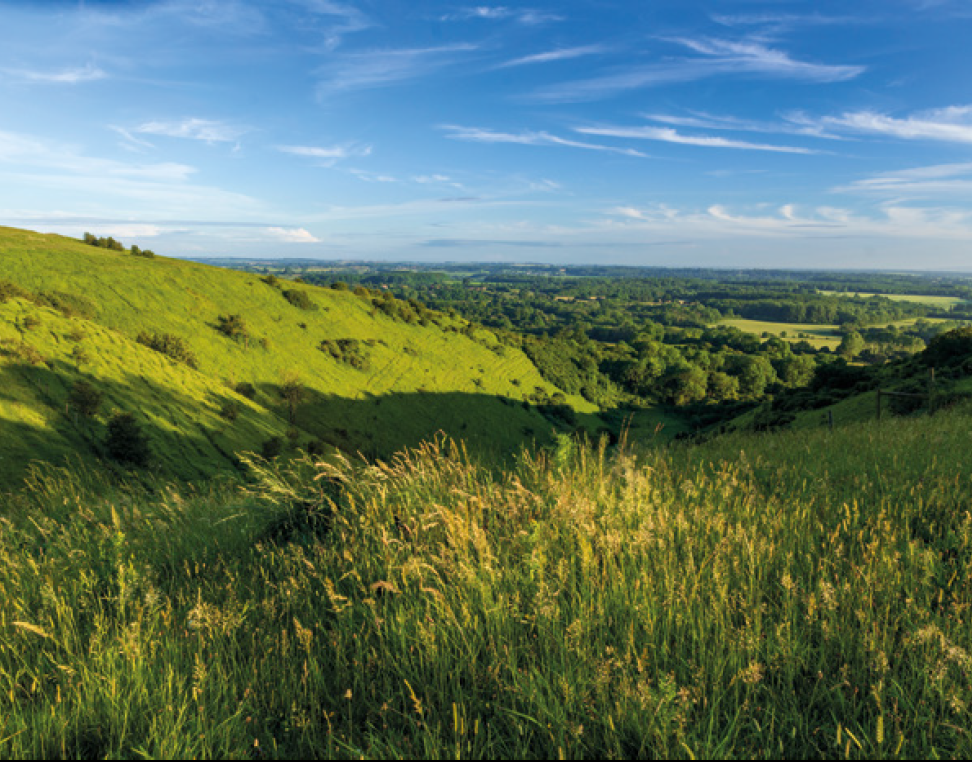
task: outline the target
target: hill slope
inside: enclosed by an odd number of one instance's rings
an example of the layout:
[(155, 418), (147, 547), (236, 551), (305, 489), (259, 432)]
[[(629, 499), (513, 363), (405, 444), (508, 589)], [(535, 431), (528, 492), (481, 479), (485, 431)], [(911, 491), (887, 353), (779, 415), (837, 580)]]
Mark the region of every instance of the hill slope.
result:
[[(325, 289), (161, 257), (146, 258), (90, 246), (64, 237), (0, 227), (0, 416), (6, 433), (0, 437), (0, 484), (19, 478), (31, 458), (56, 461), (77, 452), (84, 460), (103, 453), (104, 425), (113, 410), (134, 412), (151, 439), (155, 468), (183, 478), (203, 477), (231, 464), (240, 450), (258, 450), (268, 439), (289, 434), (294, 444), (337, 447), (381, 457), (442, 430), (465, 438), (470, 444), (509, 452), (525, 439), (547, 439), (552, 423), (526, 401), (547, 402), (558, 393), (519, 350), (501, 345), (493, 334), (453, 317), (421, 310), (383, 294)], [(104, 402), (94, 417), (81, 416), (68, 404), (72, 388), (83, 378), (103, 395)], [(581, 415), (595, 411), (583, 398), (564, 398), (562, 402)]]

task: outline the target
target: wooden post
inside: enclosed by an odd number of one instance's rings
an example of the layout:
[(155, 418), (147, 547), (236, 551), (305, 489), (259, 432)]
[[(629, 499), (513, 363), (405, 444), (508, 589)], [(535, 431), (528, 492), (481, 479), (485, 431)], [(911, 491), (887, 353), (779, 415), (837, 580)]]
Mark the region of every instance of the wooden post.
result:
[(880, 389), (877, 392), (877, 422), (878, 420), (880, 423), (882, 412), (881, 406), (882, 402), (882, 393)]
[(928, 387), (928, 405), (929, 413), (933, 413), (935, 408), (934, 407), (935, 381), (935, 369), (932, 367), (930, 371)]

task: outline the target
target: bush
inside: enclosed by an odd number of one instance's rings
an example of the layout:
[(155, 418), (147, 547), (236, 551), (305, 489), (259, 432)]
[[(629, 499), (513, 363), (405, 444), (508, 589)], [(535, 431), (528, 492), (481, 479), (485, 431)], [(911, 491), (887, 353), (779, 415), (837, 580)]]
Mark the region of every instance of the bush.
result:
[(182, 338), (171, 334), (150, 334), (142, 332), (136, 337), (138, 342), (152, 349), (192, 368), (198, 368), (198, 360)]
[(92, 417), (98, 414), (103, 398), (103, 394), (86, 380), (81, 379), (74, 382), (68, 395), (68, 405), (84, 417)]
[(252, 400), (256, 394), (256, 389), (251, 382), (240, 382), (235, 385), (234, 389), (237, 394)]
[(108, 423), (107, 435), (105, 443), (109, 456), (120, 463), (141, 467), (147, 466), (151, 457), (151, 453), (148, 439), (132, 413), (116, 413)]
[(264, 459), (269, 460), (277, 458), (283, 451), (283, 440), (280, 436), (275, 436), (264, 441), (261, 446), (261, 455)]
[(236, 314), (230, 315), (220, 315), (217, 319), (217, 330), (230, 338), (236, 340), (241, 338), (245, 339), (249, 339), (249, 329), (241, 315)]
[(294, 289), (283, 290), (282, 294), (292, 305), (300, 309), (307, 310), (313, 310), (317, 309), (317, 305), (312, 301), (306, 291)]

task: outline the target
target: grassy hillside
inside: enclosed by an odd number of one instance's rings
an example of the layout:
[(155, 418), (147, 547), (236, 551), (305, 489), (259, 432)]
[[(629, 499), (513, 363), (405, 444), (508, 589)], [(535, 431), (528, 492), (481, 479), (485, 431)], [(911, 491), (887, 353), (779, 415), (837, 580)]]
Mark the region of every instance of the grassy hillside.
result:
[(840, 429), (726, 437), (701, 446), (609, 453), (564, 439), (546, 454), (524, 455), (507, 472), (496, 471), (443, 440), (371, 467), (339, 463), (263, 472), (259, 492), (124, 489), (80, 472), (39, 471), (0, 524), (0, 756), (7, 758), (100, 757), (661, 758), (967, 758), (972, 751), (968, 710), (972, 703), (972, 515), (972, 481), (967, 444), (972, 415), (968, 411)]
[[(145, 258), (85, 245), (75, 240), (0, 227), (0, 281), (9, 283), (0, 311), (0, 417), (22, 437), (0, 437), (0, 481), (23, 475), (28, 457), (55, 460), (81, 448), (82, 458), (95, 457), (111, 410), (134, 412), (151, 438), (157, 469), (189, 479), (227, 467), (240, 449), (258, 450), (264, 441), (291, 431), (293, 441), (383, 456), (442, 430), (467, 439), (471, 445), (511, 451), (526, 439), (548, 440), (552, 424), (525, 401), (541, 402), (558, 393), (519, 350), (501, 345), (493, 334), (437, 312), (419, 317), (379, 294), (356, 294), (281, 281), (272, 283), (253, 275), (160, 257)], [(83, 378), (104, 395), (104, 405), (96, 417), (80, 421), (66, 402), (73, 383)], [(195, 361), (189, 367), (136, 341), (140, 335), (173, 340)], [(595, 408), (578, 396), (562, 401), (583, 416)]]

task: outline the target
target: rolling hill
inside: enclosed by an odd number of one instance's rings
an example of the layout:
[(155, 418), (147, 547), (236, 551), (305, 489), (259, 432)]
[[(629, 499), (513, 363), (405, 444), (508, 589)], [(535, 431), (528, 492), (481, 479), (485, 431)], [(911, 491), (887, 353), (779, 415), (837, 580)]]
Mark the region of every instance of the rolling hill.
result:
[[(161, 257), (144, 257), (92, 246), (67, 238), (0, 226), (0, 483), (8, 487), (23, 476), (31, 460), (103, 459), (107, 422), (117, 413), (132, 413), (150, 441), (152, 470), (183, 479), (203, 478), (234, 465), (241, 451), (307, 448), (318, 452), (333, 448), (380, 458), (441, 431), (462, 437), (471, 446), (505, 454), (527, 440), (547, 441), (560, 415), (593, 419), (594, 406), (583, 399), (560, 394), (519, 349), (502, 344), (494, 334), (453, 315), (429, 311), (377, 291), (322, 288)], [(92, 390), (98, 404), (93, 415), (83, 414), (83, 392)]]

